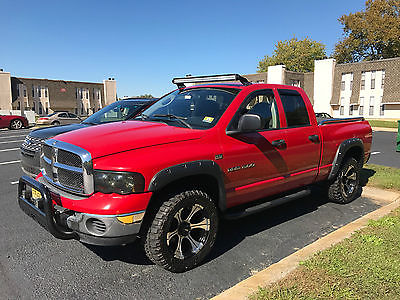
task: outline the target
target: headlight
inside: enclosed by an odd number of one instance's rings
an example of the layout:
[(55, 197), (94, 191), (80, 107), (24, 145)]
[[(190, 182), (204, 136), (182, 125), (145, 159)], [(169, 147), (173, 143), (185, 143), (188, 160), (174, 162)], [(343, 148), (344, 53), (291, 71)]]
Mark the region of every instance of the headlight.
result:
[(140, 173), (128, 172), (120, 172), (108, 171), (94, 170), (94, 176), (95, 190), (96, 192), (109, 193), (128, 194), (142, 192), (144, 191), (144, 177)]

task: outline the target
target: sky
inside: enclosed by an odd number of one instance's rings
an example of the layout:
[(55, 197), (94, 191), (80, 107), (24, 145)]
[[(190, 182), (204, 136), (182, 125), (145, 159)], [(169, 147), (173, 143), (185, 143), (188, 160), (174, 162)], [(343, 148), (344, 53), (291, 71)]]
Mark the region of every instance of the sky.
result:
[(124, 1), (83, 0), (53, 1), (0, 0), (0, 67), (15, 77), (41, 78), (96, 82), (112, 77), (117, 80), (117, 97), (150, 94), (159, 97), (176, 87), (170, 81), (175, 77), (181, 77), (187, 74), (202, 75), (231, 73), (248, 74), (256, 73), (259, 60), (273, 52), (275, 43), (280, 40), (309, 37), (326, 45), (328, 56), (332, 53), (335, 44), (342, 36), (342, 28), (337, 19), (344, 14), (364, 10), (365, 0), (343, 0), (329, 1), (325, 0), (281, 1), (256, 0), (248, 1), (227, 0), (221, 1), (216, 0)]

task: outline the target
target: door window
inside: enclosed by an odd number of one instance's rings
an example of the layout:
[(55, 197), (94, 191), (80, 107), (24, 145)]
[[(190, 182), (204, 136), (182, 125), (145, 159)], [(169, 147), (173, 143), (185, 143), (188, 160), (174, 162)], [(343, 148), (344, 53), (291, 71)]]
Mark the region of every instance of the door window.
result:
[(284, 110), (286, 117), (288, 127), (292, 127), (307, 126), (311, 124), (309, 119), (308, 112), (303, 99), (301, 95), (297, 91), (291, 90), (278, 90), (279, 95), (281, 99)]
[(246, 99), (233, 119), (229, 130), (237, 130), (238, 126), (238, 122), (241, 116), (245, 114), (254, 114), (260, 116), (261, 120), (262, 130), (275, 129), (280, 128), (279, 115), (277, 106), (275, 98), (272, 90), (262, 90), (253, 93)]
[(58, 115), (60, 116), (58, 117), (64, 118), (68, 118), (68, 117), (67, 113), (62, 113)]

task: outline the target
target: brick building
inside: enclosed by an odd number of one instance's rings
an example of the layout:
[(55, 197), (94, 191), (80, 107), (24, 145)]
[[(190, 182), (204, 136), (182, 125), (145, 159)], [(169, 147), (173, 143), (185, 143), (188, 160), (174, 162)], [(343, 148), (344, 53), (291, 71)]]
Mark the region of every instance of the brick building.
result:
[(112, 77), (100, 83), (69, 81), (13, 77), (7, 72), (0, 71), (0, 110), (34, 111), (38, 115), (45, 115), (55, 111), (68, 111), (83, 116), (89, 115), (116, 100), (116, 82)]
[(299, 86), (304, 89), (313, 104), (315, 112), (326, 112), (335, 117), (342, 117), (363, 116), (367, 118), (379, 118), (400, 119), (400, 58), (393, 58), (379, 60), (345, 64), (336, 64), (334, 59), (321, 60), (315, 61), (315, 68), (314, 72), (306, 73), (287, 71), (284, 65), (272, 66), (268, 68), (269, 72), (245, 75), (248, 80), (257, 83), (261, 82), (292, 85)]

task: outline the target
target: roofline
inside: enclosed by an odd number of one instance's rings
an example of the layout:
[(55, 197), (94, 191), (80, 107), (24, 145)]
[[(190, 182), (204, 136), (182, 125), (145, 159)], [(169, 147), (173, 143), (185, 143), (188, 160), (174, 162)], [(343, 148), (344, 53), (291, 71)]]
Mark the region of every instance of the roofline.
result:
[(105, 85), (101, 82), (88, 82), (76, 81), (72, 81), (57, 79), (38, 78), (29, 78), (21, 77), (11, 76), (11, 78), (14, 78), (24, 80), (39, 80), (48, 81), (57, 82), (72, 83), (76, 83), (93, 84), (98, 84)]
[(363, 64), (363, 63), (368, 64), (379, 63), (385, 61), (396, 60), (400, 60), (400, 57), (393, 57), (395, 58), (390, 58), (382, 59), (367, 61), (365, 60), (357, 62), (347, 63), (336, 64), (336, 66), (344, 66), (348, 65)]

